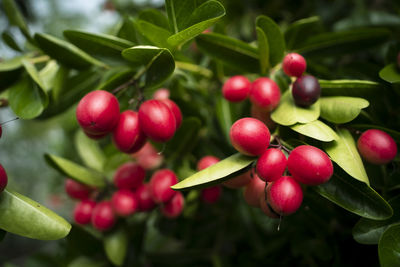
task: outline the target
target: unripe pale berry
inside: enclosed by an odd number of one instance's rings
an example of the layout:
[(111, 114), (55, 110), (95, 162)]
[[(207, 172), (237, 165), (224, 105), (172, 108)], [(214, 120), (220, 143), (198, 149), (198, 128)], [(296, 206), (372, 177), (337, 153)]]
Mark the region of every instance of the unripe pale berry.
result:
[(162, 102), (168, 106), (173, 113), (175, 118), (176, 124), (176, 128), (177, 130), (180, 126), (182, 122), (182, 114), (180, 109), (178, 105), (173, 101), (169, 99), (163, 99)]
[[(259, 204), (260, 202), (260, 207), (264, 214), (271, 218), (275, 218), (273, 219), (279, 218), (278, 214), (271, 209), (267, 202), (267, 197), (265, 192), (264, 192), (260, 195)], [(272, 183), (268, 184), (267, 189), (268, 191), (268, 187), (273, 184), (271, 184)]]
[(357, 144), (358, 150), (363, 158), (370, 163), (379, 165), (386, 164), (393, 160), (397, 153), (397, 146), (394, 140), (390, 135), (383, 131), (376, 129), (371, 129), (366, 131), (362, 134), (358, 140)]
[(141, 166), (136, 163), (130, 162), (129, 162), (120, 166), (117, 170), (114, 176), (114, 183), (117, 188), (122, 189), (133, 189), (137, 188), (143, 183), (145, 176), (145, 171)]
[(257, 79), (252, 83), (250, 93), (250, 101), (254, 104), (262, 108), (266, 109), (270, 111), (277, 107), (280, 101), (281, 93), (278, 85), (271, 79), (262, 77)]
[(116, 221), (116, 217), (115, 215), (110, 201), (103, 201), (98, 203), (97, 204), (93, 211), (91, 221), (94, 228), (100, 231), (106, 231), (111, 229), (114, 225)]
[(321, 92), (320, 84), (319, 83), (317, 79), (313, 76), (309, 75), (305, 75), (298, 78), (296, 80), (293, 84), (292, 90), (292, 94), (295, 104), (303, 107), (307, 107), (313, 104), (319, 99)]
[(96, 205), (96, 202), (92, 200), (86, 199), (88, 200), (83, 200), (79, 202), (75, 205), (73, 216), (76, 223), (83, 225), (89, 224), (91, 221), (92, 214), (94, 209)]
[(257, 162), (256, 169), (258, 174), (261, 179), (267, 182), (271, 182), (276, 180), (280, 178), (283, 174), (286, 168), (287, 164), (287, 160), (285, 154), (279, 149), (274, 148), (270, 148), (265, 151), (259, 158)]
[(157, 152), (157, 151), (150, 142), (146, 142), (144, 146), (137, 152), (133, 154), (132, 155), (133, 158), (136, 158), (137, 163), (141, 166), (146, 170), (152, 170), (157, 168), (162, 164), (163, 160), (163, 156)]
[(87, 199), (93, 190), (92, 188), (84, 184), (78, 182), (72, 179), (69, 179), (69, 178), (65, 180), (65, 190), (68, 195), (72, 198), (77, 199)]
[(78, 122), (85, 132), (93, 136), (100, 136), (104, 134), (110, 133), (116, 126), (118, 122), (120, 113), (119, 110), (119, 104), (117, 98), (112, 94), (106, 91), (100, 90), (96, 90), (98, 91), (93, 91), (85, 95), (80, 101), (77, 107), (76, 111), (76, 115)]
[(146, 141), (146, 137), (144, 133), (141, 129), (139, 123), (138, 113), (131, 110), (126, 110), (120, 114), (120, 118), (118, 123), (116, 127), (113, 132), (113, 141), (116, 147), (121, 151), (127, 153), (133, 153), (137, 151), (143, 147)]
[(267, 110), (269, 109), (259, 107), (259, 106), (252, 104), (251, 107), (251, 117), (252, 117), (261, 121), (271, 130), (275, 129), (276, 125), (276, 124), (271, 118), (271, 111)]
[(328, 155), (321, 150), (313, 146), (305, 145), (301, 145), (292, 150), (292, 151), (289, 155), (287, 163), (288, 169), (291, 174), (295, 180), (304, 184), (309, 185), (318, 185), (327, 182), (331, 177), (333, 173), (333, 165)]
[(250, 183), (252, 179), (251, 176), (251, 171), (248, 171), (244, 173), (236, 177), (235, 177), (223, 182), (223, 185), (229, 188), (234, 189), (240, 188)]
[(6, 171), (3, 167), (4, 166), (0, 164), (0, 193), (4, 191), (4, 188), (6, 188), (8, 181), (8, 179)]
[(182, 193), (180, 192), (176, 192), (176, 193), (168, 202), (164, 203), (161, 207), (161, 211), (164, 216), (168, 218), (175, 218), (179, 216), (182, 212), (184, 207), (184, 198)]
[(235, 148), (237, 150), (243, 154), (251, 156), (256, 156), (261, 154), (268, 148), (270, 141), (270, 134), (269, 130), (265, 124), (258, 120), (253, 118), (242, 118), (235, 122), (232, 126), (230, 130), (230, 139), (232, 144)]
[(168, 106), (162, 102), (158, 100), (148, 100), (141, 104), (139, 111), (139, 120), (140, 126), (145, 134), (151, 139), (158, 142), (165, 142), (169, 140), (174, 136), (176, 128), (176, 122), (174, 114)]
[(142, 184), (135, 192), (136, 196), (138, 200), (139, 206), (139, 210), (142, 211), (149, 211), (153, 209), (156, 205), (156, 204), (152, 198), (150, 190), (150, 185), (148, 184)]
[(215, 186), (211, 187), (205, 188), (201, 190), (201, 200), (206, 203), (208, 204), (212, 204), (218, 201), (220, 197), (222, 192), (222, 188), (219, 186)]
[(289, 76), (300, 77), (305, 72), (306, 68), (306, 61), (302, 55), (295, 53), (288, 53), (284, 58), (282, 66), (285, 73)]
[(157, 100), (161, 100), (168, 99), (170, 96), (170, 91), (168, 89), (164, 88), (162, 88), (158, 89), (158, 90), (154, 92), (153, 97), (153, 98)]
[(168, 169), (161, 169), (154, 173), (151, 178), (150, 183), (150, 190), (153, 200), (157, 203), (164, 203), (170, 200), (176, 193), (177, 192), (170, 188), (171, 186), (177, 184), (178, 180), (174, 172)]
[(256, 173), (253, 177), (249, 184), (247, 184), (243, 192), (244, 198), (247, 204), (254, 207), (260, 207), (260, 197), (264, 192), (266, 185), (265, 181), (261, 180)]
[(303, 198), (303, 193), (301, 188), (299, 184), (291, 177), (287, 176), (283, 176), (271, 184), (271, 186), (267, 188), (267, 198), (268, 202), (275, 212), (281, 215), (288, 215), (293, 213), (298, 210), (301, 205)]
[(210, 155), (206, 156), (205, 156), (200, 159), (197, 164), (197, 170), (200, 171), (209, 167), (219, 162), (220, 160), (220, 159), (214, 156)]
[(138, 209), (139, 204), (136, 195), (131, 191), (127, 189), (120, 189), (114, 193), (111, 199), (111, 203), (114, 211), (118, 216), (125, 217), (134, 214)]
[(233, 102), (239, 102), (245, 100), (248, 96), (250, 92), (251, 83), (250, 82), (245, 76), (237, 75), (239, 76), (234, 76), (228, 79), (224, 84), (222, 90), (223, 95), (226, 100)]

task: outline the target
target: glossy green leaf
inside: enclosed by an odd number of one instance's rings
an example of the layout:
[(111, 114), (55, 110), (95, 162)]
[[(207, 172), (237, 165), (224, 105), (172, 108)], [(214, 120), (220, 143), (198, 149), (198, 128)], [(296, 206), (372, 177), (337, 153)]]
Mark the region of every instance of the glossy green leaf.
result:
[(378, 250), (380, 265), (382, 267), (391, 267), (398, 266), (400, 261), (400, 223), (391, 226), (385, 231), (379, 241)]
[(37, 70), (35, 66), (28, 60), (23, 58), (22, 63), (25, 69), (30, 77), (41, 89), (45, 90), (45, 87)]
[(127, 252), (129, 240), (128, 238), (128, 234), (125, 230), (124, 228), (119, 228), (109, 233), (105, 236), (103, 241), (104, 247), (107, 257), (113, 264), (117, 266), (121, 266), (124, 262)]
[(258, 63), (259, 56), (257, 48), (254, 47), (244, 42), (221, 34), (213, 33), (206, 34), (201, 34), (196, 38), (196, 42), (200, 50), (201, 50), (208, 55), (220, 61), (229, 67), (234, 68), (247, 72), (251, 72), (258, 73), (259, 71), (259, 61)]
[(49, 154), (45, 154), (45, 158), (48, 164), (61, 173), (69, 178), (75, 179), (77, 181), (91, 186), (100, 187), (105, 187), (105, 177), (100, 173), (94, 170), (86, 168), (76, 163), (64, 158)]
[(53, 81), (53, 87), (51, 91), (51, 97), (52, 95), (51, 101), (52, 99), (55, 103), (56, 102), (59, 100), (60, 96), (63, 92), (63, 90), (65, 87), (66, 82), (68, 78), (70, 71), (71, 70), (63, 66), (59, 66), (59, 67)]
[(376, 220), (385, 220), (392, 216), (393, 211), (389, 204), (375, 191), (365, 183), (354, 179), (345, 173), (339, 173), (336, 169), (335, 172), (329, 181), (327, 183), (311, 188), (324, 197), (341, 207), (353, 213), (365, 218)]
[(78, 130), (75, 135), (75, 145), (79, 155), (82, 160), (85, 164), (87, 166), (91, 168), (100, 172), (103, 170), (103, 167), (106, 160), (105, 156), (99, 145), (97, 141), (89, 138), (82, 132), (84, 131)]
[(288, 26), (284, 34), (286, 42), (286, 46), (288, 50), (292, 50), (297, 48), (311, 36), (314, 36), (322, 31), (322, 24), (320, 19), (317, 15), (312, 17), (306, 18), (296, 21)]
[(130, 41), (136, 43), (138, 42), (136, 34), (136, 30), (133, 18), (129, 17), (125, 17), (121, 26), (119, 30), (118, 29), (117, 37), (125, 39)]
[(335, 140), (339, 138), (333, 129), (324, 123), (319, 120), (318, 120), (304, 124), (299, 123), (289, 127), (291, 128), (291, 129), (299, 133), (317, 140), (325, 142), (329, 142)]
[(378, 129), (384, 131), (390, 135), (399, 143), (400, 143), (400, 131), (398, 131), (380, 126), (379, 125), (361, 124), (351, 124), (351, 127), (356, 129), (363, 130), (374, 129)]
[(85, 52), (74, 45), (70, 43), (47, 34), (35, 33), (35, 39), (43, 51), (50, 56), (55, 59), (60, 63), (72, 68), (81, 69), (87, 68), (93, 65), (104, 66), (104, 64), (89, 55)]
[(166, 29), (169, 33), (169, 24), (168, 19), (163, 12), (160, 11), (156, 9), (148, 9), (141, 11), (138, 16), (138, 19), (141, 20), (146, 21), (157, 26)]
[(203, 188), (208, 187), (215, 184), (218, 184), (232, 177), (234, 177), (248, 169), (248, 168), (256, 159), (253, 157), (246, 156), (239, 153), (237, 153), (197, 173), (183, 180), (177, 184), (171, 187), (175, 190), (185, 190), (197, 188)]
[(306, 108), (297, 106), (294, 102), (290, 90), (287, 90), (283, 95), (280, 102), (279, 106), (271, 113), (272, 120), (279, 124), (287, 126), (296, 124), (297, 123), (308, 123), (317, 120), (320, 114), (320, 105), (319, 101), (310, 106)]
[(215, 110), (216, 108), (216, 117), (222, 130), (224, 134), (226, 139), (229, 140), (229, 135), (230, 129), (234, 122), (233, 119), (231, 108), (231, 104), (226, 99), (222, 97), (218, 97), (216, 101)]
[(168, 38), (168, 42), (172, 47), (176, 47), (181, 45), (197, 36), (210, 27), (218, 20), (225, 15), (225, 10), (223, 6), (218, 1), (210, 0), (197, 7), (191, 15), (189, 23), (190, 26), (176, 33)]
[(323, 96), (346, 96), (365, 97), (369, 95), (372, 95), (381, 93), (382, 87), (380, 84), (372, 81), (358, 80), (319, 80)]
[(32, 40), (28, 27), (24, 19), (24, 18), (16, 4), (14, 0), (3, 0), (3, 4), (4, 10), (9, 20), (10, 24), (17, 26), (23, 34), (27, 39)]
[(2, 33), (2, 38), (5, 44), (12, 49), (18, 52), (22, 52), (22, 50), (14, 39), (12, 35), (8, 32), (6, 31)]
[(169, 46), (167, 40), (171, 35), (171, 33), (167, 30), (163, 28), (153, 24), (147, 21), (141, 20), (139, 20), (136, 24), (138, 30), (151, 44), (159, 47), (163, 47), (168, 48)]
[(42, 240), (55, 240), (63, 238), (68, 234), (71, 228), (71, 225), (61, 217), (45, 207), (23, 195), (9, 190), (5, 190), (0, 195), (0, 228), (8, 232), (30, 238)]
[(285, 41), (282, 33), (279, 26), (270, 18), (266, 16), (259, 16), (256, 20), (256, 26), (264, 31), (267, 38), (269, 49), (269, 58), (270, 66), (272, 67), (281, 62), (285, 51)]
[(369, 185), (369, 180), (362, 161), (357, 149), (355, 142), (350, 132), (346, 129), (337, 128), (337, 133), (339, 138), (332, 142), (324, 144), (324, 149), (334, 162), (335, 162), (346, 172), (351, 176), (356, 179)]
[(395, 197), (395, 198), (388, 201), (392, 208), (394, 212), (393, 216), (388, 219), (379, 221), (363, 218), (360, 219), (354, 227), (352, 232), (354, 238), (358, 243), (365, 244), (378, 244), (379, 240), (384, 232), (391, 224), (396, 223), (400, 221), (400, 196)]
[(267, 37), (263, 30), (259, 27), (256, 27), (257, 39), (258, 43), (259, 55), (261, 74), (267, 74), (267, 70), (268, 70), (270, 66), (269, 61), (269, 46)]
[(380, 78), (390, 83), (399, 83), (400, 81), (400, 73), (398, 68), (395, 63), (391, 64), (390, 64), (384, 67), (379, 73)]
[(350, 122), (354, 119), (360, 114), (361, 110), (369, 106), (369, 102), (363, 98), (349, 97), (321, 97), (320, 100), (321, 112), (320, 116), (326, 120), (334, 123), (339, 124)]
[(170, 29), (172, 33), (177, 33), (181, 30), (185, 29), (190, 19), (191, 14), (193, 13), (196, 7), (196, 1), (188, 0), (165, 0), (165, 7), (167, 12)]

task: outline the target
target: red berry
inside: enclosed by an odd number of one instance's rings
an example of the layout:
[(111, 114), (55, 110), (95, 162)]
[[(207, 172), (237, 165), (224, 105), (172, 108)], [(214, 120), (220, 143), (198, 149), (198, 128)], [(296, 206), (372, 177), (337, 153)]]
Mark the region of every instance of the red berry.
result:
[(162, 102), (158, 100), (148, 100), (141, 104), (139, 111), (139, 119), (140, 125), (144, 133), (150, 138), (155, 141), (160, 142), (165, 142), (169, 140), (174, 136), (176, 128), (176, 124), (175, 115), (167, 105)]
[(255, 207), (260, 207), (260, 197), (264, 192), (266, 185), (266, 183), (262, 180), (255, 174), (250, 183), (246, 185), (244, 192), (243, 190), (244, 198), (245, 200), (248, 205)]
[(170, 188), (171, 186), (177, 184), (178, 180), (174, 172), (168, 169), (161, 169), (154, 173), (151, 178), (150, 183), (150, 190), (153, 200), (157, 203), (164, 203), (170, 200), (176, 193), (177, 192)]
[(137, 164), (132, 162), (128, 162), (120, 166), (117, 170), (114, 176), (114, 183), (117, 188), (122, 189), (134, 189), (139, 187), (143, 182), (145, 178), (145, 171), (141, 166)]
[[(276, 214), (268, 204), (267, 202), (267, 198), (265, 192), (263, 192), (260, 196), (259, 203), (260, 207), (264, 214), (271, 218), (279, 218), (278, 214)], [(271, 183), (267, 185), (267, 190), (269, 190), (270, 185), (272, 185)]]
[(8, 179), (7, 174), (5, 170), (1, 164), (0, 165), (0, 193), (3, 192), (6, 187), (8, 183)]
[(153, 94), (153, 98), (157, 100), (161, 100), (168, 99), (170, 96), (170, 91), (167, 89), (165, 88), (161, 88), (159, 89)]
[(237, 75), (239, 76), (234, 76), (228, 79), (224, 84), (222, 90), (223, 95), (226, 100), (233, 102), (239, 102), (245, 100), (248, 96), (250, 92), (251, 83), (250, 82), (246, 77)]
[(137, 211), (138, 209), (139, 203), (137, 198), (133, 192), (127, 189), (120, 189), (113, 194), (111, 201), (112, 206), (115, 213), (120, 216), (125, 217), (131, 215)]
[(287, 164), (287, 160), (285, 154), (279, 149), (274, 148), (270, 148), (265, 151), (259, 158), (257, 162), (256, 169), (258, 174), (261, 179), (267, 182), (271, 182), (276, 180), (280, 178), (283, 174), (286, 168)]
[(73, 214), (75, 222), (82, 225), (90, 224), (93, 211), (96, 205), (96, 202), (92, 200), (86, 199), (88, 200), (83, 200), (79, 202), (75, 205), (74, 214)]
[(307, 107), (313, 104), (319, 99), (321, 92), (320, 84), (319, 83), (317, 79), (313, 76), (309, 75), (305, 75), (298, 78), (296, 80), (293, 84), (292, 89), (292, 94), (295, 104), (303, 107)]
[(119, 109), (119, 104), (117, 98), (112, 94), (106, 91), (100, 90), (96, 90), (98, 91), (93, 91), (85, 95), (80, 101), (77, 107), (76, 111), (76, 115), (78, 122), (85, 132), (91, 135), (99, 136), (105, 134), (110, 133), (116, 126), (118, 122), (120, 114)]
[(180, 126), (182, 121), (182, 114), (180, 109), (178, 105), (173, 101), (169, 99), (163, 99), (162, 102), (168, 106), (173, 113), (175, 118), (176, 124), (176, 128), (177, 130)]
[(92, 138), (90, 139), (98, 140), (103, 138), (108, 135), (108, 133), (96, 135), (97, 134), (91, 134), (84, 131), (83, 131), (87, 137)]
[(362, 157), (371, 164), (375, 164), (379, 165), (388, 163), (394, 159), (397, 153), (397, 146), (393, 138), (385, 132), (380, 130), (375, 129), (371, 129), (366, 131), (362, 134), (358, 140), (357, 145), (359, 151)]
[(94, 228), (100, 231), (106, 231), (112, 228), (116, 222), (116, 218), (110, 201), (104, 201), (97, 203), (97, 204), (93, 210), (91, 221)]
[(216, 202), (217, 202), (220, 197), (222, 192), (222, 188), (219, 186), (215, 186), (211, 187), (205, 188), (201, 190), (201, 197), (202, 201), (208, 204), (212, 204)]
[(93, 190), (92, 188), (88, 186), (69, 178), (65, 180), (65, 190), (68, 195), (72, 198), (77, 199), (87, 199)]
[(139, 210), (142, 211), (147, 211), (152, 210), (155, 206), (156, 205), (153, 199), (152, 198), (150, 190), (150, 185), (148, 184), (143, 184), (137, 189), (135, 193), (139, 203)]
[(243, 154), (252, 156), (256, 156), (261, 154), (268, 148), (270, 141), (270, 134), (269, 130), (265, 124), (258, 120), (253, 118), (242, 118), (235, 122), (232, 126), (230, 130), (230, 139), (232, 144), (235, 148), (237, 150)]
[(302, 145), (295, 148), (289, 155), (287, 163), (288, 169), (291, 174), (295, 180), (304, 184), (309, 185), (318, 185), (327, 182), (331, 177), (333, 173), (333, 165), (328, 155), (321, 150), (315, 147), (306, 145)]
[(240, 188), (250, 183), (252, 179), (251, 176), (251, 171), (247, 171), (247, 172), (240, 175), (236, 177), (223, 182), (223, 185), (229, 188), (234, 189)]
[(276, 127), (276, 123), (271, 119), (271, 113), (268, 109), (259, 107), (256, 105), (252, 104), (251, 107), (251, 117), (255, 118), (263, 122), (269, 129), (273, 129)]
[(208, 155), (209, 156), (205, 156), (198, 161), (197, 166), (197, 170), (200, 171), (209, 167), (212, 165), (213, 165), (220, 161), (220, 159), (214, 156)]
[(162, 163), (163, 161), (163, 156), (159, 154), (155, 148), (154, 148), (150, 142), (146, 142), (146, 143), (139, 151), (134, 154), (132, 154), (132, 157), (136, 158), (137, 163), (141, 166), (146, 170), (150, 170), (158, 168)]
[(113, 132), (113, 141), (116, 147), (121, 151), (127, 153), (133, 153), (137, 151), (143, 147), (146, 141), (146, 137), (144, 133), (141, 129), (139, 124), (138, 113), (131, 110), (128, 110), (121, 113), (119, 121), (116, 127)]
[(285, 56), (285, 57), (283, 61), (283, 69), (285, 73), (289, 76), (299, 77), (305, 72), (306, 68), (306, 61), (302, 55), (295, 53), (290, 53)]
[(254, 104), (258, 106), (266, 109), (270, 111), (277, 107), (280, 101), (281, 93), (278, 85), (272, 80), (268, 78), (258, 78), (252, 83), (250, 93), (250, 101)]
[(291, 177), (287, 176), (283, 176), (271, 184), (271, 186), (267, 188), (267, 194), (268, 202), (276, 213), (283, 215), (288, 215), (293, 213), (298, 210), (302, 202), (303, 198), (303, 193), (301, 188), (299, 184)]
[(184, 207), (184, 198), (181, 192), (176, 192), (176, 194), (167, 202), (161, 207), (161, 210), (162, 214), (168, 218), (175, 218), (179, 216), (182, 212)]

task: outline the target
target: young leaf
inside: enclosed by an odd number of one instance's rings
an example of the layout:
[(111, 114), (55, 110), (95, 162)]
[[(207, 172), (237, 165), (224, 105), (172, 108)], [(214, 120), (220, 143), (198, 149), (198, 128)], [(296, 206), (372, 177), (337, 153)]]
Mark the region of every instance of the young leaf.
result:
[(30, 238), (42, 240), (55, 240), (63, 238), (68, 234), (71, 228), (71, 225), (61, 217), (38, 203), (16, 192), (5, 190), (0, 195), (0, 228), (8, 232)]
[(262, 29), (265, 34), (267, 38), (269, 49), (269, 62), (271, 67), (272, 67), (281, 62), (284, 55), (285, 49), (285, 41), (282, 33), (279, 26), (270, 18), (266, 16), (259, 16), (256, 20), (256, 26), (261, 29)]
[(258, 64), (259, 55), (258, 50), (254, 47), (242, 41), (232, 38), (226, 36), (221, 34), (213, 33), (209, 33), (207, 34), (201, 34), (196, 38), (196, 42), (198, 46), (203, 52), (216, 59), (220, 61), (226, 65), (233, 68), (247, 72), (259, 73), (259, 62)]
[(160, 47), (169, 48), (170, 46), (167, 41), (168, 37), (170, 37), (171, 33), (167, 30), (163, 28), (153, 24), (147, 21), (141, 20), (139, 20), (136, 24), (138, 31), (153, 45)]
[(320, 114), (320, 105), (319, 101), (310, 106), (306, 108), (300, 107), (295, 104), (291, 94), (291, 90), (287, 90), (283, 95), (280, 102), (279, 106), (272, 112), (271, 116), (272, 120), (279, 124), (287, 126), (292, 125), (298, 123), (308, 123), (317, 120)]
[(362, 161), (357, 149), (355, 142), (350, 132), (346, 129), (342, 129), (338, 128), (337, 131), (339, 138), (332, 142), (324, 144), (324, 149), (334, 162), (335, 162), (345, 171), (351, 176), (356, 179), (369, 185), (369, 180)]
[(14, 0), (3, 0), (3, 4), (4, 10), (9, 20), (10, 24), (17, 26), (25, 37), (29, 40), (32, 41), (28, 27), (19, 9), (15, 3)]
[(391, 226), (385, 231), (379, 241), (378, 250), (380, 265), (382, 267), (389, 267), (398, 266), (400, 259), (400, 223)]
[(170, 188), (177, 190), (185, 190), (197, 188), (203, 188), (208, 187), (215, 184), (218, 184), (230, 178), (238, 175), (248, 169), (248, 168), (256, 159), (253, 157), (246, 156), (239, 153), (237, 153), (197, 173), (183, 180)]
[(305, 41), (312, 36), (316, 35), (322, 31), (322, 24), (320, 19), (317, 15), (312, 17), (306, 18), (296, 21), (288, 26), (284, 34), (286, 42), (286, 46), (288, 50), (292, 50), (297, 48)]
[(105, 177), (100, 173), (94, 170), (89, 169), (79, 165), (69, 160), (53, 155), (49, 154), (45, 154), (45, 158), (48, 164), (58, 171), (62, 174), (79, 182), (88, 185), (96, 187), (105, 187)]
[(46, 92), (49, 92), (52, 87), (54, 86), (54, 82), (59, 69), (59, 65), (57, 64), (55, 60), (51, 60), (49, 61), (48, 61), (45, 67), (41, 69), (39, 73), (39, 77), (42, 82), (43, 85)]
[(124, 262), (126, 255), (128, 247), (129, 240), (128, 238), (128, 234), (124, 228), (121, 227), (109, 233), (105, 236), (103, 241), (104, 249), (106, 253), (107, 257), (113, 264), (117, 266), (121, 266)]
[(351, 121), (357, 117), (360, 113), (361, 109), (365, 108), (369, 106), (369, 102), (363, 98), (349, 97), (320, 97), (321, 113), (321, 117), (328, 121), (338, 124), (346, 123)]
[(2, 38), (5, 44), (12, 49), (18, 52), (22, 52), (22, 50), (14, 39), (12, 35), (7, 31), (6, 31), (2, 33)]
[(259, 57), (261, 73), (263, 75), (267, 74), (267, 70), (268, 70), (270, 65), (269, 62), (269, 48), (268, 39), (266, 35), (263, 30), (259, 27), (256, 27), (258, 45), (259, 53)]
[(299, 133), (317, 140), (325, 142), (329, 142), (335, 140), (339, 138), (333, 129), (327, 125), (319, 120), (318, 120), (304, 124), (299, 123), (289, 127), (291, 128), (291, 129)]
[(323, 96), (345, 96), (364, 97), (374, 95), (380, 93), (382, 89), (382, 85), (378, 83), (372, 81), (356, 80), (319, 80)]
[(141, 11), (138, 16), (138, 19), (141, 20), (146, 21), (150, 23), (159, 27), (163, 28), (169, 32), (169, 23), (167, 18), (164, 13), (156, 9), (148, 9)]
[(397, 66), (393, 63), (394, 64), (390, 64), (384, 67), (379, 73), (380, 78), (390, 83), (399, 83), (400, 81), (400, 73)]
[(91, 168), (100, 172), (103, 171), (103, 167), (106, 160), (105, 156), (99, 146), (97, 142), (87, 137), (83, 132), (84, 131), (78, 130), (75, 135), (75, 145), (79, 155), (82, 160), (85, 164), (87, 166)]

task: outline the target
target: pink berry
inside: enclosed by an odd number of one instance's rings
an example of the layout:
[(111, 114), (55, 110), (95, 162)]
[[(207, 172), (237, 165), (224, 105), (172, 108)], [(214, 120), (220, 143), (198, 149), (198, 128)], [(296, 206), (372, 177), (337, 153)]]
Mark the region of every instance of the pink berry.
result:
[(280, 178), (283, 174), (286, 168), (287, 164), (287, 160), (285, 154), (279, 149), (274, 148), (270, 148), (265, 151), (259, 158), (257, 162), (256, 169), (258, 174), (261, 179), (267, 182), (271, 182), (276, 180)]
[(100, 231), (106, 231), (111, 229), (114, 225), (116, 221), (116, 218), (110, 201), (104, 201), (97, 203), (93, 211), (91, 221), (94, 228)]
[(8, 183), (8, 179), (7, 174), (5, 170), (1, 164), (0, 165), (0, 193), (3, 192), (6, 187)]
[(175, 218), (179, 216), (182, 212), (184, 207), (184, 198), (181, 192), (176, 192), (176, 194), (167, 202), (161, 207), (161, 210), (162, 214), (168, 218)]
[(153, 98), (157, 100), (161, 100), (168, 99), (170, 96), (170, 91), (167, 89), (165, 88), (161, 88), (159, 89), (153, 94)]
[(137, 197), (139, 204), (139, 210), (142, 211), (148, 211), (152, 210), (155, 206), (156, 204), (152, 198), (150, 190), (150, 185), (148, 184), (143, 184), (137, 189), (135, 193)]
[(201, 197), (202, 201), (208, 204), (212, 204), (218, 201), (220, 197), (222, 192), (222, 188), (219, 186), (215, 186), (211, 187), (205, 188), (201, 190)]
[(267, 197), (268, 201), (275, 212), (281, 215), (288, 215), (293, 213), (298, 210), (301, 205), (303, 198), (303, 193), (301, 188), (299, 184), (291, 177), (287, 176), (283, 176), (271, 184), (271, 185), (267, 190)]
[(362, 134), (358, 140), (357, 145), (359, 151), (362, 157), (371, 164), (375, 164), (379, 165), (386, 164), (393, 160), (397, 154), (397, 146), (393, 138), (385, 132), (377, 129), (369, 129)]
[(150, 142), (146, 142), (146, 144), (137, 152), (133, 154), (132, 153), (132, 157), (136, 158), (137, 163), (141, 166), (146, 170), (152, 170), (157, 168), (162, 164), (163, 160), (163, 156), (157, 152), (157, 151)]
[(145, 171), (141, 166), (136, 163), (130, 162), (129, 162), (120, 166), (117, 170), (114, 176), (114, 183), (117, 188), (122, 189), (135, 189), (139, 187), (143, 182), (145, 177)]
[(333, 173), (333, 165), (328, 155), (321, 150), (313, 146), (305, 145), (301, 145), (292, 150), (288, 158), (287, 164), (289, 172), (290, 172), (294, 179), (301, 183), (308, 185), (317, 185), (322, 184), (328, 181), (331, 177)]
[(175, 118), (176, 124), (176, 128), (177, 130), (180, 126), (182, 122), (182, 114), (180, 109), (178, 105), (173, 101), (169, 99), (163, 99), (162, 102), (168, 106), (173, 113)]
[(161, 169), (154, 173), (151, 178), (150, 183), (150, 190), (153, 200), (157, 203), (164, 203), (170, 200), (176, 193), (177, 192), (170, 188), (171, 186), (177, 184), (178, 180), (174, 172), (168, 169)]
[(224, 84), (222, 90), (223, 95), (226, 100), (233, 102), (239, 102), (245, 100), (248, 96), (250, 92), (251, 83), (250, 82), (245, 76), (243, 76), (237, 75), (239, 76), (234, 76), (228, 79)]
[(268, 148), (270, 141), (270, 134), (269, 130), (265, 124), (258, 120), (253, 118), (242, 118), (235, 122), (232, 126), (230, 130), (230, 139), (232, 144), (235, 148), (237, 150), (243, 154), (251, 156), (256, 156), (261, 154)]
[(260, 207), (260, 197), (264, 192), (266, 185), (264, 181), (259, 178), (257, 174), (255, 174), (250, 183), (246, 185), (244, 192), (243, 190), (244, 198), (245, 200), (248, 205), (255, 207)]
[(120, 189), (114, 193), (112, 197), (111, 202), (114, 212), (118, 215), (122, 217), (125, 217), (134, 214), (138, 209), (139, 203), (137, 198), (133, 192), (127, 189)]
[(143, 147), (146, 141), (146, 137), (144, 133), (141, 129), (139, 123), (138, 113), (131, 110), (126, 110), (120, 114), (120, 118), (118, 123), (116, 127), (113, 132), (113, 141), (116, 147), (121, 151), (127, 153), (133, 153), (137, 151)]
[(197, 166), (197, 170), (200, 171), (209, 167), (219, 162), (220, 160), (220, 159), (214, 156), (208, 155), (209, 156), (205, 156), (198, 161)]
[[(264, 214), (271, 218), (275, 218), (273, 219), (279, 218), (278, 214), (271, 209), (267, 202), (267, 199), (266, 194), (264, 191), (260, 196), (259, 203), (260, 207)], [(271, 184), (272, 183), (268, 184), (267, 189), (268, 190)]]
[(66, 192), (71, 198), (76, 199), (87, 199), (93, 190), (92, 188), (88, 186), (69, 178), (65, 180), (65, 190)]
[(223, 185), (229, 188), (234, 189), (240, 188), (250, 183), (252, 179), (251, 176), (251, 171), (247, 171), (247, 172), (240, 175), (236, 177), (223, 182)]
[(305, 72), (306, 68), (306, 61), (302, 55), (295, 53), (289, 53), (284, 57), (283, 64), (282, 64), (284, 72), (289, 76), (299, 77)]
[(277, 107), (280, 101), (281, 94), (278, 85), (272, 80), (268, 78), (258, 78), (252, 83), (250, 93), (250, 101), (259, 107), (266, 109), (270, 111)]
[(92, 200), (86, 199), (88, 200), (83, 200), (79, 202), (75, 205), (73, 216), (74, 216), (74, 221), (79, 224), (84, 225), (89, 224), (91, 221), (92, 214), (94, 209), (96, 205), (96, 202)]

